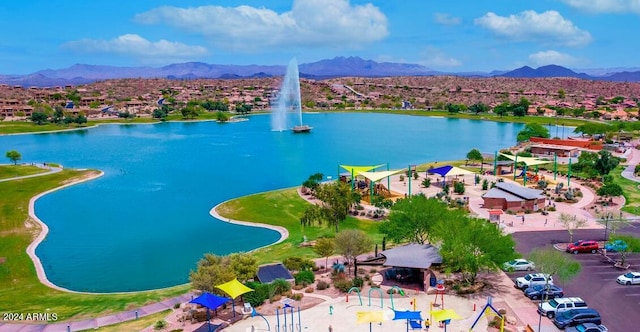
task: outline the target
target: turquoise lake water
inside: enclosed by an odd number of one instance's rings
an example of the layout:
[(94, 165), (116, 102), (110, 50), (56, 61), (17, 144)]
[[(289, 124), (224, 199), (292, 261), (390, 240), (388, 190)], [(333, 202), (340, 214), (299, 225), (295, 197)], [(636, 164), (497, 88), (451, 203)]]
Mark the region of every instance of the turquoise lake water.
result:
[(50, 227), (50, 233), (36, 251), (50, 281), (59, 286), (78, 291), (101, 292), (130, 291), (160, 288), (188, 282), (189, 271), (196, 268), (197, 261), (207, 252), (221, 254), (249, 250), (275, 242), (280, 235), (272, 230), (234, 225), (212, 218), (208, 210), (226, 200), (254, 193), (299, 185), (313, 173), (320, 172), (335, 178), (339, 164), (360, 165), (389, 163), (392, 170), (430, 161), (464, 159), (468, 151), (475, 147), (486, 153), (512, 145), (523, 124), (489, 122), (469, 120), (379, 114), (333, 113), (329, 114), (304, 114), (304, 122), (314, 128), (312, 133), (295, 135), (290, 132), (271, 132), (269, 116), (251, 116), (249, 121), (225, 124), (211, 122), (169, 123), (150, 125), (107, 125), (85, 130), (60, 133), (6, 136), (0, 137), (0, 151), (19, 150), (25, 162), (56, 162), (70, 168), (96, 168), (106, 172), (103, 177), (46, 195), (36, 202), (36, 214)]

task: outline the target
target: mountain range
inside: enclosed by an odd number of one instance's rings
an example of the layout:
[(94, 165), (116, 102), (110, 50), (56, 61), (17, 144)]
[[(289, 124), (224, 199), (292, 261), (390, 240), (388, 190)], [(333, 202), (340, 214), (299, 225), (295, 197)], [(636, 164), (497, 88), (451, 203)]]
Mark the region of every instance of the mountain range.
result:
[[(77, 64), (67, 68), (42, 70), (26, 75), (0, 75), (0, 83), (24, 86), (55, 86), (71, 84), (85, 84), (100, 80), (124, 78), (153, 78), (186, 79), (208, 78), (213, 79), (258, 78), (283, 76), (287, 67), (276, 65), (233, 65), (211, 64), (199, 62), (188, 62), (167, 65), (162, 67), (124, 67), (100, 65)], [(578, 72), (558, 65), (550, 65), (534, 68), (526, 66), (509, 71), (475, 72), (446, 72), (436, 71), (419, 64), (384, 62), (378, 62), (357, 57), (337, 57), (299, 65), (300, 77), (318, 79), (349, 76), (370, 77), (451, 75), (470, 77), (501, 77), (524, 78), (566, 77), (594, 80), (619, 81), (640, 81), (640, 68), (584, 69)]]

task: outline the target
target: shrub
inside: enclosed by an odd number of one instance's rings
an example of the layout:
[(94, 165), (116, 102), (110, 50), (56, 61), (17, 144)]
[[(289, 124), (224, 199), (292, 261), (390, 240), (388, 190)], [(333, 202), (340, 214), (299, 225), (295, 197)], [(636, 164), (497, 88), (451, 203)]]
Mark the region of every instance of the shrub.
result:
[(488, 181), (487, 179), (483, 179), (482, 184), (482, 190), (487, 190), (488, 188)]
[(429, 188), (431, 184), (431, 179), (429, 178), (425, 178), (422, 182), (422, 186), (426, 188)]
[(162, 320), (158, 320), (154, 325), (154, 329), (157, 330), (165, 329), (164, 328), (168, 325), (166, 321)]
[(314, 288), (310, 286), (311, 287), (307, 287), (305, 290), (305, 293), (312, 293), (314, 292)]
[(417, 172), (413, 172), (413, 176), (414, 180), (417, 180), (419, 178), (419, 174)]
[(330, 285), (326, 282), (322, 280), (321, 280), (317, 282), (316, 287), (317, 290), (324, 290), (328, 288), (329, 286)]
[(465, 187), (463, 183), (461, 182), (455, 182), (454, 185), (454, 192), (458, 194), (464, 194), (465, 190)]
[(404, 182), (405, 178), (405, 176), (404, 175), (400, 175), (399, 177), (399, 181), (402, 182)]
[(287, 269), (295, 271), (301, 271), (303, 270), (312, 268), (316, 264), (314, 262), (308, 259), (303, 258), (299, 257), (288, 257), (283, 260), (283, 264)]
[(296, 294), (292, 294), (291, 298), (296, 301), (301, 301), (304, 296), (304, 294), (302, 293), (294, 293)]
[(312, 271), (304, 270), (306, 271), (301, 271), (295, 275), (295, 281), (296, 285), (301, 285), (306, 286), (315, 282), (315, 275)]
[(352, 281), (346, 278), (339, 278), (335, 280), (334, 281), (334, 287), (339, 290), (346, 293), (352, 286)]
[(362, 288), (364, 282), (362, 278), (357, 277), (352, 280), (352, 286), (355, 287)]
[(254, 289), (255, 291), (244, 294), (243, 297), (245, 302), (249, 302), (254, 308), (264, 303), (271, 296), (272, 292), (272, 287), (270, 284), (250, 283), (247, 286)]
[(597, 190), (597, 194), (601, 196), (622, 196), (623, 192), (622, 187), (617, 184), (612, 183), (608, 183), (603, 186)]
[(280, 279), (275, 279), (271, 284), (273, 288), (273, 292), (279, 294), (281, 294), (290, 290), (291, 290), (291, 285), (287, 280), (279, 278)]
[(297, 284), (293, 286), (292, 289), (295, 290), (301, 290), (306, 286), (301, 284)]

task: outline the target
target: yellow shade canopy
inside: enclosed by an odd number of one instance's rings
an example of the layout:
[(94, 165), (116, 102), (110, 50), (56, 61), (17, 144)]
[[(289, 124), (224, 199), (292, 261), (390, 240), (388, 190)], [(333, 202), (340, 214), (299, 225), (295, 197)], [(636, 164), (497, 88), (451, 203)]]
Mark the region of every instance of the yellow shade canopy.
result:
[[(517, 159), (518, 162), (522, 162), (526, 164), (528, 166), (532, 166), (550, 163), (554, 161), (547, 160), (543, 160), (538, 158), (528, 157), (522, 157), (518, 156)], [(516, 161), (516, 156), (501, 153), (501, 156), (503, 156), (511, 160)]]
[(357, 174), (361, 172), (366, 172), (380, 167), (383, 166), (382, 163), (381, 165), (365, 166), (358, 166), (344, 165), (340, 165), (340, 167), (351, 173), (352, 172), (356, 174)]
[(384, 322), (385, 320), (384, 313), (386, 312), (382, 311), (367, 311), (363, 312), (356, 312), (356, 316), (357, 318), (356, 322), (359, 324), (367, 323)]
[(431, 311), (430, 313), (433, 318), (434, 321), (442, 321), (451, 319), (458, 320), (456, 319), (461, 319), (463, 318), (454, 311), (454, 310), (450, 309), (446, 309), (444, 310), (439, 310)]
[(253, 291), (254, 290), (240, 283), (236, 278), (230, 281), (220, 285), (214, 286), (221, 290), (234, 299), (243, 294)]

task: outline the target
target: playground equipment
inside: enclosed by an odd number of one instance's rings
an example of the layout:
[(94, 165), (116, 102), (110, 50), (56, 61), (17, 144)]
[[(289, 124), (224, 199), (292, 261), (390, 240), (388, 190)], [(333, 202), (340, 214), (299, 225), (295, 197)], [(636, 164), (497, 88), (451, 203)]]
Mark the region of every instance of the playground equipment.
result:
[(393, 294), (394, 294), (393, 290), (397, 288), (398, 292), (401, 296), (405, 296), (405, 294), (404, 290), (403, 290), (397, 286), (396, 287), (395, 285), (391, 287), (390, 292), (390, 298), (391, 306), (392, 310), (396, 310), (395, 309), (393, 298)]
[(349, 289), (346, 295), (346, 301), (348, 304), (349, 300), (349, 294), (353, 291), (354, 291), (358, 294), (358, 298), (359, 300), (360, 306), (363, 306), (362, 299), (361, 300), (361, 295), (360, 291), (358, 287), (353, 287)]
[(267, 331), (270, 331), (270, 325), (268, 320), (261, 314), (256, 311), (254, 307), (251, 314), (251, 317), (259, 316), (259, 317), (263, 318), (267, 325)]
[(501, 319), (500, 332), (504, 332), (505, 317), (497, 310), (492, 306), (492, 298), (490, 295), (487, 299), (487, 302), (478, 315), (473, 323), (470, 328), (470, 331), (473, 331), (473, 329), (482, 316), (483, 314), (487, 315), (492, 311)]
[(383, 293), (381, 289), (379, 288), (371, 288), (369, 291), (369, 301), (368, 305), (371, 306), (371, 293), (372, 291), (376, 291), (379, 292), (380, 296), (380, 307), (383, 308)]
[[(283, 332), (288, 332), (286, 331), (293, 332), (297, 331), (299, 332), (302, 330), (301, 321), (300, 311), (300, 307), (298, 307), (298, 322), (296, 325), (294, 318), (294, 307), (288, 304), (284, 304), (283, 313), (283, 319), (284, 323), (281, 327), (280, 322), (280, 312), (279, 314), (280, 309), (276, 309), (276, 331), (278, 332), (282, 331)], [(291, 321), (290, 326), (287, 322), (287, 309), (291, 309), (290, 310)]]

